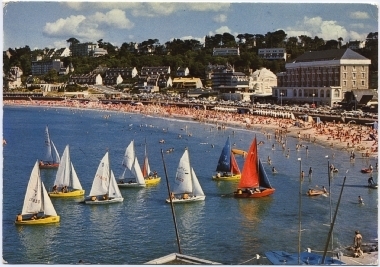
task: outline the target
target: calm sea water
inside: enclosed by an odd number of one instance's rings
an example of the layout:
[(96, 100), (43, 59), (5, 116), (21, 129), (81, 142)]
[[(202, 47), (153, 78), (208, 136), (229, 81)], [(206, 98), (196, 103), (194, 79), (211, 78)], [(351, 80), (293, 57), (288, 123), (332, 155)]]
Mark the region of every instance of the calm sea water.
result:
[[(337, 202), (345, 174), (347, 178), (334, 229), (334, 248), (342, 248), (352, 244), (355, 229), (361, 230), (366, 243), (378, 238), (378, 191), (365, 187), (369, 175), (360, 174), (360, 168), (375, 164), (375, 160), (361, 159), (358, 154), (354, 163), (349, 163), (349, 153), (301, 141), (302, 145), (309, 146), (309, 154), (304, 147), (299, 151), (295, 150), (298, 140), (288, 137), (286, 146), (290, 148), (290, 157), (286, 158), (278, 143), (272, 151), (273, 138), (269, 141), (262, 132), (228, 128), (224, 131), (217, 131), (211, 124), (201, 124), (190, 121), (102, 111), (33, 107), (11, 107), (5, 106), (3, 132), (8, 145), (3, 147), (3, 259), (12, 264), (72, 264), (82, 260), (86, 263), (99, 264), (141, 264), (153, 259), (178, 251), (170, 206), (163, 201), (168, 195), (161, 152), (174, 147), (174, 152), (164, 155), (169, 180), (172, 186), (177, 165), (185, 147), (189, 148), (191, 162), (206, 195), (205, 202), (176, 205), (175, 209), (183, 254), (194, 256), (226, 264), (240, 264), (268, 250), (286, 250), (293, 253), (298, 251), (299, 163), (296, 158), (302, 158), (302, 169), (307, 173), (310, 165), (314, 171), (311, 179), (306, 177), (302, 185), (302, 250), (323, 251), (329, 230), (330, 214), (329, 198), (321, 196), (312, 198), (304, 195), (309, 187), (328, 187), (326, 154), (330, 156), (330, 160), (340, 171), (334, 176), (331, 183), (333, 212)], [(51, 199), (61, 219), (60, 224), (41, 226), (15, 226), (14, 220), (17, 213), (21, 211), (26, 188), (33, 165), (44, 156), (44, 128), (48, 124), (51, 136), (61, 155), (66, 144), (70, 145), (72, 160), (83, 187), (89, 193), (98, 163), (108, 148), (110, 152), (111, 165), (116, 177), (123, 172), (121, 162), (126, 146), (134, 139), (140, 163), (143, 159), (145, 138), (147, 142), (151, 168), (161, 174), (162, 179), (159, 185), (137, 189), (121, 189), (125, 202), (103, 206), (89, 206), (79, 203), (81, 199)], [(260, 199), (235, 199), (228, 195), (236, 189), (237, 182), (216, 182), (211, 179), (224, 143), (229, 135), (236, 147), (247, 150), (255, 134), (264, 145), (259, 146), (259, 155), (264, 162), (269, 155), (278, 173), (272, 174), (270, 165), (265, 165), (270, 180), (276, 191), (272, 196)], [(40, 170), (46, 187), (51, 188), (55, 178), (56, 170)], [(363, 197), (365, 205), (357, 204), (358, 195)], [(243, 158), (237, 158), (242, 169)], [(166, 140), (164, 144), (159, 143), (160, 138)], [(253, 264), (257, 261), (250, 261), (246, 264)]]

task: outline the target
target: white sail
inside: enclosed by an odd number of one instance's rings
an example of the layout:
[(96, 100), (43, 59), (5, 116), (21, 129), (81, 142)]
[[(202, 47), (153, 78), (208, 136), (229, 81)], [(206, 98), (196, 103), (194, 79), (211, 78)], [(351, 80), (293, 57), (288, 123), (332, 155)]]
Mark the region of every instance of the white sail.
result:
[(59, 153), (58, 152), (53, 142), (50, 138), (48, 127), (49, 126), (46, 126), (45, 131), (45, 161), (59, 163), (60, 161)]
[(44, 182), (41, 182), (42, 186), (43, 202), (43, 211), (45, 215), (53, 216), (57, 216), (57, 214), (49, 196), (45, 187), (43, 183)]
[(143, 167), (144, 168), (146, 172), (146, 176), (150, 176), (148, 175), (152, 172), (151, 171), (148, 158), (147, 152), (146, 141), (145, 144), (145, 151)]
[(46, 126), (45, 131), (45, 158), (43, 158), (47, 161), (53, 161), (52, 154), (51, 142), (49, 133), (48, 128), (48, 126)]
[(189, 157), (188, 150), (186, 149), (180, 160), (179, 164), (177, 168), (176, 176), (175, 181), (176, 186), (172, 193), (176, 194), (187, 193), (192, 193), (192, 184), (191, 173)]
[(39, 212), (43, 212), (47, 215), (52, 215), (57, 216), (56, 212), (43, 184), (40, 177), (40, 173), (38, 161), (37, 161), (33, 169), (29, 180), (22, 210), (22, 214), (34, 214)]
[(134, 160), (135, 156), (134, 145), (134, 140), (132, 140), (126, 149), (122, 163), (122, 165), (130, 170), (132, 169), (132, 167)]
[(40, 172), (38, 167), (38, 163), (36, 163), (33, 169), (27, 186), (27, 190), (25, 195), (24, 202), (22, 210), (22, 214), (33, 214), (42, 211), (42, 196), (41, 192), (42, 188), (40, 177)]
[(92, 196), (104, 195), (104, 194), (108, 193), (110, 178), (110, 168), (109, 161), (108, 152), (106, 152), (99, 165), (95, 175), (94, 178), (91, 190), (89, 195)]
[(70, 154), (69, 145), (67, 145), (63, 153), (62, 157), (61, 162), (58, 168), (54, 185), (56, 185), (59, 187), (68, 186), (66, 187), (71, 187), (74, 189), (82, 189), (80, 182), (70, 158)]
[(193, 168), (191, 168), (192, 172), (193, 190), (193, 195), (196, 196), (203, 196), (205, 195), (202, 189), (197, 177)]
[(136, 156), (132, 166), (131, 171), (133, 175), (136, 179), (136, 182), (140, 185), (145, 185), (145, 180), (141, 170), (138, 160)]
[(63, 151), (62, 159), (61, 163), (58, 168), (54, 185), (57, 185), (58, 187), (69, 186), (70, 184), (70, 161), (69, 148), (68, 144), (65, 148), (64, 153)]
[(51, 142), (52, 152), (51, 152), (52, 154), (53, 162), (58, 163), (60, 163), (60, 157), (55, 145), (54, 144), (52, 140)]
[(108, 193), (109, 197), (114, 198), (122, 198), (122, 195), (116, 181), (113, 171), (111, 169), (111, 176), (109, 188), (109, 192)]
[(83, 189), (80, 182), (76, 172), (72, 163), (71, 161), (71, 174), (72, 184), (72, 188), (75, 189), (81, 190)]

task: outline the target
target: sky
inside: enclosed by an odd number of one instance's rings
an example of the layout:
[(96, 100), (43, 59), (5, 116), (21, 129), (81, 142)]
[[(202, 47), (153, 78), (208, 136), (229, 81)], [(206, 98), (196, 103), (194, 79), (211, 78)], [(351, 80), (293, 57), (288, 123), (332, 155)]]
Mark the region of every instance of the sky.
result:
[(337, 1), (333, 3), (304, 1), (301, 3), (277, 1), (273, 2), (265, 1), (211, 2), (109, 2), (51, 1), (47, 2), (37, 1), (3, 2), (3, 49), (23, 47), (27, 45), (32, 49), (69, 47), (66, 41), (73, 36), (81, 42), (96, 42), (101, 39), (119, 47), (124, 43), (135, 42), (140, 43), (149, 39), (158, 39), (161, 45), (174, 39), (195, 39), (203, 43), (205, 36), (211, 36), (227, 32), (235, 36), (246, 33), (255, 34), (264, 34), (282, 29), (290, 37), (304, 35), (322, 38), (326, 41), (334, 39), (343, 38), (343, 43), (355, 40), (364, 41), (369, 32), (378, 32), (378, 11), (377, 1), (369, 2), (361, 2)]

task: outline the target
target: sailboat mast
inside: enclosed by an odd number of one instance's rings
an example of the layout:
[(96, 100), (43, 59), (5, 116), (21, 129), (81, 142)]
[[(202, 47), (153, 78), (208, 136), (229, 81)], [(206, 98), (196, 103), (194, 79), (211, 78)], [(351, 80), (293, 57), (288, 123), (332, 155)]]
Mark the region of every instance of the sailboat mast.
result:
[(110, 162), (110, 158), (109, 151), (107, 151), (108, 165), (108, 195), (110, 195), (111, 179), (111, 171)]
[(302, 196), (302, 162), (301, 158), (298, 158), (299, 163), (300, 161), (300, 165), (299, 174), (300, 174), (299, 181), (300, 181), (299, 188), (299, 228), (298, 245), (298, 264), (300, 264), (301, 245), (301, 218)]
[[(328, 160), (328, 171), (329, 193), (329, 197), (330, 213), (330, 226), (332, 222), (332, 205), (331, 188), (331, 178), (330, 165)], [(333, 251), (333, 232), (331, 232), (331, 251)]]

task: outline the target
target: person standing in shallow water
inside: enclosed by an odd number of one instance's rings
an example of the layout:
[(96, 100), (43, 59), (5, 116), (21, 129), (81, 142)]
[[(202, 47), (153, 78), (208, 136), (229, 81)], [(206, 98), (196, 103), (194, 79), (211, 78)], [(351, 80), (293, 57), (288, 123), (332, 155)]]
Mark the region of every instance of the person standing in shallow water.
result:
[(363, 253), (361, 249), (362, 241), (362, 236), (358, 230), (356, 230), (355, 233), (354, 242), (355, 256), (358, 256), (363, 254)]

